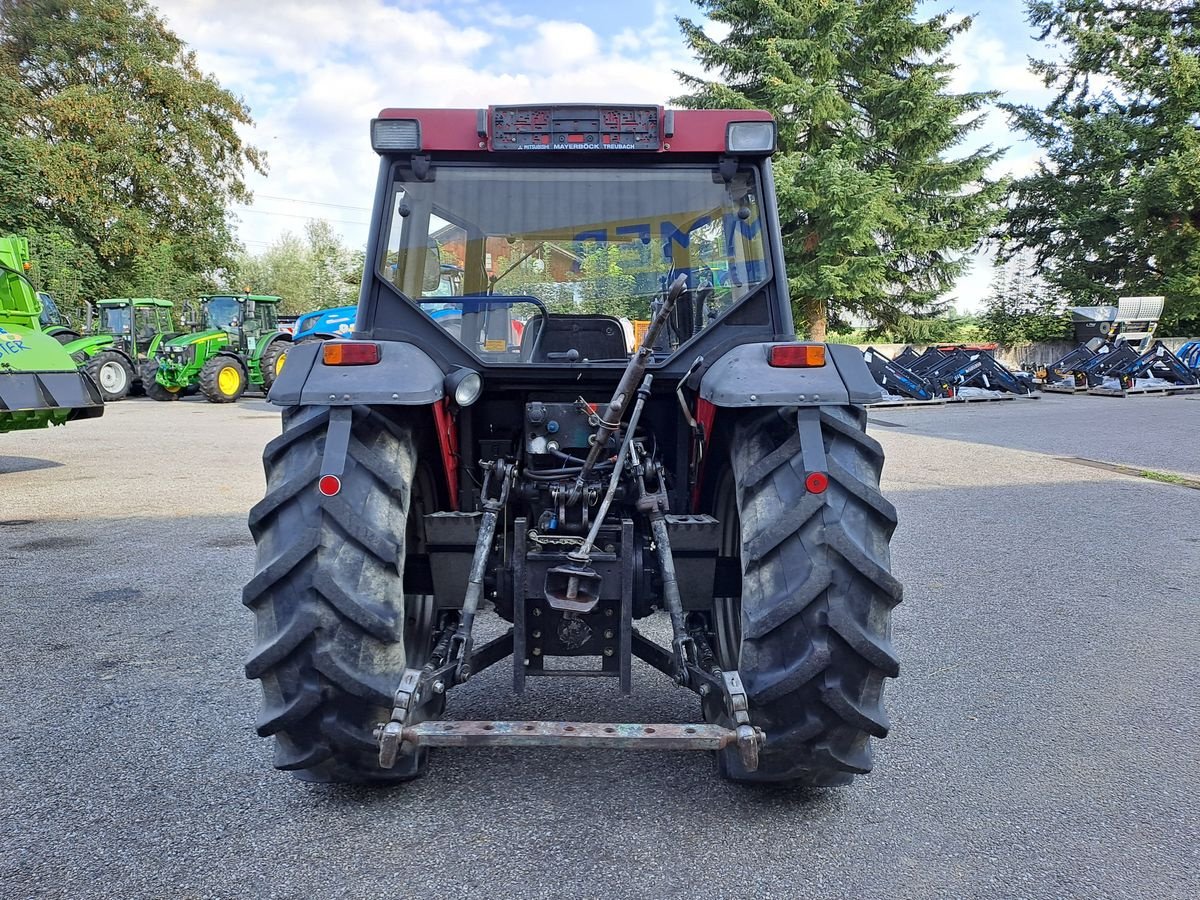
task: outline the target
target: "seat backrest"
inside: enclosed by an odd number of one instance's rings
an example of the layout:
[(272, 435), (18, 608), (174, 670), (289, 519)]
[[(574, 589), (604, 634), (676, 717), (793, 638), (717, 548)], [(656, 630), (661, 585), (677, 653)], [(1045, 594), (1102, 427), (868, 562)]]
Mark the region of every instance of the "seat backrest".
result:
[(531, 362), (562, 362), (569, 351), (576, 350), (579, 360), (622, 359), (629, 356), (624, 329), (620, 321), (613, 316), (593, 315), (551, 314), (532, 318), (522, 336), (522, 357)]

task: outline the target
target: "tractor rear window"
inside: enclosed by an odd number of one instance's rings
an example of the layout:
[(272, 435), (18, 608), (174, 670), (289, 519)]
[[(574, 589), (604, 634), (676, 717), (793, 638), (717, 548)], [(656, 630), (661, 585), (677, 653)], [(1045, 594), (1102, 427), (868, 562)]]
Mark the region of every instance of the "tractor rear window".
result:
[(378, 266), (379, 274), (477, 355), (489, 361), (550, 363), (583, 359), (622, 361), (633, 350), (667, 284), (682, 273), (688, 277), (689, 292), (677, 307), (660, 350), (669, 353), (701, 331), (771, 276), (757, 183), (753, 170), (739, 170), (728, 183), (710, 166), (624, 166), (620, 168), (482, 167), (439, 165), (424, 182), (408, 177), (402, 169), (391, 200), (390, 226)]

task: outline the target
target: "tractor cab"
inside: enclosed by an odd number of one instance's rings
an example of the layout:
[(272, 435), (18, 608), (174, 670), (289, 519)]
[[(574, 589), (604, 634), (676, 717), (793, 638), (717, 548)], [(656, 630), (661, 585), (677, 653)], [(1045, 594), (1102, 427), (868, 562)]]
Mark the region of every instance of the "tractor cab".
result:
[(137, 359), (144, 359), (153, 353), (158, 341), (175, 333), (176, 329), (173, 319), (173, 302), (155, 298), (109, 298), (96, 302), (97, 324), (93, 334), (112, 336), (116, 345)]
[(200, 304), (202, 327), (208, 331), (223, 331), (228, 335), (231, 345), (241, 352), (253, 352), (261, 337), (279, 332), (278, 305), (282, 298), (271, 295), (257, 295), (247, 293), (239, 295), (229, 294), (201, 295)]

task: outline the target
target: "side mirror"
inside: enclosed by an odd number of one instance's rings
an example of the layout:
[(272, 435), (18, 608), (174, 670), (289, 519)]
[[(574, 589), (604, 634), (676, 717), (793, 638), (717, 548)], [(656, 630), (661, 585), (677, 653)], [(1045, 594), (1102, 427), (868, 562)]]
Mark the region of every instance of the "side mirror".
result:
[(440, 284), (441, 276), (441, 268), (440, 249), (435, 243), (427, 248), (427, 255), (423, 271), (422, 292), (428, 294), (437, 290)]

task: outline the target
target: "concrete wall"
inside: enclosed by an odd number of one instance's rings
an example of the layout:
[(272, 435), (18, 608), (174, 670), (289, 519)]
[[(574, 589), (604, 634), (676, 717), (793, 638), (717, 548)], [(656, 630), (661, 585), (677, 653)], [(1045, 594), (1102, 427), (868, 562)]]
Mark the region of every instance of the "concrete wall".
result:
[[(1048, 364), (1054, 362), (1076, 347), (1076, 343), (1068, 341), (1027, 343), (999, 346), (994, 353), (995, 358), (1007, 367), (1016, 369), (1028, 364), (1032, 366)], [(908, 344), (871, 344), (874, 348), (890, 358), (895, 358)], [(1177, 351), (1182, 345), (1197, 338), (1162, 338), (1163, 344), (1173, 351)], [(921, 353), (929, 345), (913, 344), (914, 349)], [(865, 350), (868, 345), (855, 345)]]

